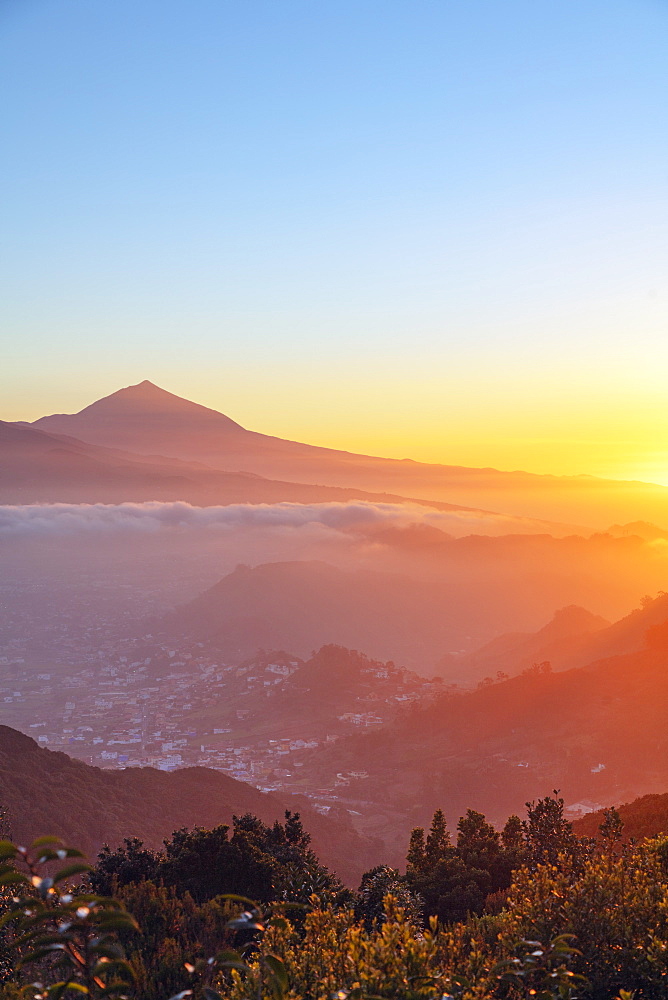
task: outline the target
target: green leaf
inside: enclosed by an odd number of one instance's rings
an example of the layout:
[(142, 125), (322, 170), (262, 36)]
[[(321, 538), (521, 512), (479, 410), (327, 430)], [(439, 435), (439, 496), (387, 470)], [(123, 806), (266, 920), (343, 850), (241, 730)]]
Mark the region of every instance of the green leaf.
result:
[(17, 919), (21, 911), (21, 908), (17, 906), (13, 906), (10, 910), (3, 914), (0, 918), (0, 930), (8, 923), (13, 920)]
[(57, 872), (53, 877), (53, 882), (55, 883), (82, 873), (93, 870), (91, 866), (83, 862), (74, 862)]
[(88, 989), (81, 984), (74, 983), (68, 980), (52, 984), (47, 990), (48, 997), (54, 1000), (61, 1000), (67, 990), (73, 990), (88, 995)]
[(229, 968), (233, 968), (243, 972), (250, 973), (251, 971), (250, 967), (241, 960), (230, 959), (228, 960), (223, 960), (218, 963), (221, 967)]
[(40, 846), (61, 845), (62, 841), (60, 837), (46, 835), (48, 836), (42, 836), (34, 840), (31, 846), (31, 850), (37, 850)]
[(55, 850), (48, 847), (40, 849), (37, 861), (41, 864), (52, 861), (61, 860), (66, 856), (66, 852), (62, 850)]
[[(84, 984), (68, 981), (56, 985), (60, 987), (60, 992), (54, 992), (53, 996), (58, 1000), (64, 995), (66, 991), (70, 990), (81, 993), (85, 995), (89, 995), (89, 990)], [(51, 996), (51, 992), (49, 990), (49, 996)]]
[(0, 874), (0, 885), (6, 885), (19, 883), (28, 884), (28, 880), (26, 876), (15, 870), (10, 870)]
[(271, 953), (263, 956), (264, 964), (271, 970), (270, 985), (276, 1000), (282, 1000), (288, 988), (288, 975), (283, 961), (277, 956)]
[(135, 920), (129, 913), (120, 912), (109, 913), (108, 912), (100, 914), (97, 924), (101, 932), (117, 931), (122, 930), (130, 930), (139, 931), (139, 926)]
[(54, 945), (36, 949), (21, 957), (17, 964), (20, 967), (36, 962), (54, 953), (54, 951), (62, 951), (62, 944), (60, 948)]
[(232, 961), (241, 962), (243, 961), (242, 956), (236, 950), (224, 950), (217, 953), (216, 957), (216, 961), (220, 963)]
[(17, 848), (10, 840), (0, 840), (0, 860), (15, 857), (17, 853)]
[(90, 952), (101, 957), (111, 960), (117, 960), (123, 958), (123, 951), (121, 947), (111, 939), (106, 938), (98, 944), (94, 944), (88, 948)]
[(97, 963), (94, 969), (94, 974), (101, 976), (107, 975), (113, 971), (115, 975), (121, 976), (126, 983), (134, 981), (135, 977), (135, 973), (131, 965), (124, 958), (113, 958), (107, 961)]

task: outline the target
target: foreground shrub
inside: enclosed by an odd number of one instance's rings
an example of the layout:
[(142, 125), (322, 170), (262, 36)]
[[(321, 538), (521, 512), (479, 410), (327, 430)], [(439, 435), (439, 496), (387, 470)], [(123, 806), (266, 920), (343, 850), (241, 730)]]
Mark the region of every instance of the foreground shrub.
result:
[(549, 940), (561, 934), (574, 934), (579, 954), (573, 960), (573, 969), (587, 978), (589, 985), (585, 994), (596, 1000), (608, 1000), (623, 989), (634, 991), (635, 1000), (664, 1000), (668, 995), (668, 885), (659, 842), (650, 842), (640, 847), (632, 847), (591, 857), (583, 864), (571, 865), (568, 858), (561, 856), (557, 864), (539, 865), (533, 873), (525, 869), (517, 873), (509, 893), (506, 908), (499, 918), (501, 950), (510, 951), (519, 937)]
[(134, 919), (117, 900), (67, 888), (71, 880), (90, 869), (82, 860), (79, 850), (64, 847), (57, 837), (43, 837), (36, 840), (28, 850), (7, 840), (0, 841), (0, 886), (3, 891), (3, 912), (0, 923), (6, 935), (5, 945), (13, 960), (14, 988), (24, 969), (35, 970), (40, 978), (18, 990), (6, 987), (5, 998), (15, 995), (40, 1000), (58, 1000), (78, 994), (93, 997), (122, 998), (133, 977), (118, 940), (118, 934), (138, 929)]

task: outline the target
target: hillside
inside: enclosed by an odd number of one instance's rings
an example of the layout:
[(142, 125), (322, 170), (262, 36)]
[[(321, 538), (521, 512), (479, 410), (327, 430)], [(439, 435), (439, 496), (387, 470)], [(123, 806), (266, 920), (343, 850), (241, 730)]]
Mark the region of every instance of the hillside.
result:
[(582, 666), (607, 657), (642, 650), (646, 645), (648, 631), (668, 620), (668, 595), (661, 593), (656, 599), (644, 598), (641, 606), (612, 624), (582, 608), (571, 606), (560, 610), (547, 625), (535, 633), (520, 633), (501, 635), (474, 652), (456, 657), (444, 657), (438, 668), (444, 673), (456, 666), (474, 676), (484, 675), (494, 678), (499, 671), (512, 675), (536, 663), (549, 662), (553, 670), (563, 670)]
[(662, 792), (668, 785), (668, 736), (664, 722), (668, 714), (668, 669), (666, 636), (668, 626), (651, 633), (651, 644), (641, 651), (610, 657), (580, 668), (554, 674), (536, 669), (501, 683), (487, 685), (470, 694), (444, 695), (427, 708), (412, 710), (395, 724), (368, 735), (353, 736), (315, 754), (310, 763), (313, 779), (325, 785), (334, 773), (357, 767), (370, 775), (349, 789), (351, 801), (357, 796), (368, 803), (366, 830), (387, 828), (386, 788), (392, 785), (394, 816), (400, 815), (404, 830), (427, 821), (431, 810), (442, 805), (453, 824), (468, 806), (481, 811), (498, 824), (511, 812), (521, 813), (525, 802), (559, 787), (569, 806), (584, 802), (601, 808), (645, 794)]
[[(566, 603), (595, 601), (598, 607), (617, 615), (637, 599), (640, 586), (661, 586), (664, 571), (640, 539), (607, 537), (554, 539), (550, 535), (453, 538), (439, 531), (431, 531), (427, 545), (406, 547), (406, 531), (374, 529), (361, 524), (354, 536), (362, 557), (371, 550), (376, 568), (342, 568), (317, 560), (263, 562), (251, 568), (242, 565), (192, 601), (176, 610), (166, 621), (168, 632), (209, 642), (228, 659), (249, 657), (259, 648), (287, 649), (304, 658), (321, 645), (332, 643), (363, 651), (375, 658), (395, 661), (428, 677), (435, 673), (452, 683), (470, 685), (501, 670), (512, 675), (532, 663), (564, 655), (558, 669), (576, 665), (564, 658), (567, 651), (586, 650), (582, 664), (616, 651), (618, 647), (594, 647), (594, 641), (607, 620), (584, 611), (564, 612), (534, 638), (531, 634), (501, 641), (473, 656), (473, 650), (509, 631), (529, 630)], [(618, 649), (619, 653), (643, 646), (641, 639)]]
[[(219, 744), (212, 731), (223, 728), (231, 734), (225, 738), (228, 746), (256, 746), (254, 780), (270, 782), (275, 766), (291, 770), (292, 791), (300, 792), (301, 763), (294, 765), (299, 745), (307, 741), (323, 742), (327, 737), (336, 738), (350, 733), (355, 718), (373, 719), (374, 725), (393, 718), (409, 703), (429, 700), (444, 688), (438, 680), (429, 681), (390, 662), (381, 662), (337, 645), (324, 646), (305, 661), (280, 651), (262, 651), (238, 666), (225, 669), (220, 673), (225, 680), (202, 693), (189, 694), (191, 707), (184, 719), (184, 728), (198, 730), (204, 744)], [(297, 746), (278, 759), (265, 757), (262, 764), (258, 744), (286, 739), (297, 741)]]
[[(622, 839), (627, 842), (632, 839), (638, 841), (668, 833), (668, 793), (647, 795), (616, 807), (623, 822)], [(577, 820), (573, 825), (575, 830), (579, 836), (596, 837), (604, 817), (603, 811), (595, 811)]]
[(241, 566), (195, 600), (181, 608), (167, 619), (167, 629), (175, 635), (183, 634), (208, 642), (228, 658), (250, 657), (259, 647), (288, 649), (302, 657), (324, 644), (334, 644), (364, 651), (381, 660), (392, 659), (428, 675), (444, 647), (460, 648), (479, 627), (492, 634), (494, 614), (478, 625), (477, 601), (462, 587), (450, 582), (435, 583), (410, 579), (402, 575), (364, 570), (346, 571), (320, 561), (267, 563), (253, 568)]
[(250, 812), (269, 823), (282, 818), (286, 808), (299, 810), (319, 858), (349, 884), (356, 885), (362, 872), (377, 862), (378, 847), (354, 833), (350, 827), (334, 819), (322, 817), (299, 799), (280, 800), (279, 796), (261, 792), (218, 771), (193, 767), (169, 773), (146, 768), (113, 771), (93, 768), (62, 753), (42, 749), (28, 737), (5, 726), (0, 726), (0, 802), (8, 809), (13, 837), (19, 842), (27, 842), (44, 833), (60, 836), (69, 844), (81, 848), (93, 859), (103, 844), (119, 845), (124, 837), (138, 837), (156, 849), (174, 830), (198, 825), (208, 827), (231, 821), (232, 816)]
[(512, 633), (501, 635), (469, 655), (444, 657), (439, 665), (444, 671), (456, 665), (467, 670), (473, 676), (485, 675), (494, 678), (499, 673), (514, 675), (536, 663), (549, 662), (553, 669), (563, 669), (583, 648), (593, 633), (597, 633), (611, 624), (606, 619), (574, 604), (556, 611), (549, 623), (535, 633)]
[(195, 460), (218, 469), (248, 472), (277, 480), (321, 484), (441, 500), (458, 505), (497, 510), (509, 514), (602, 527), (616, 521), (648, 520), (668, 528), (665, 511), (668, 489), (655, 484), (598, 479), (587, 476), (562, 477), (385, 459), (292, 442), (245, 429), (224, 414), (171, 394), (147, 381), (120, 390), (74, 414), (56, 414), (39, 418), (32, 426), (52, 433), (67, 434), (89, 443), (149, 455), (165, 455), (189, 461)]
[[(383, 493), (370, 493), (358, 489), (271, 480), (251, 473), (223, 471), (206, 467), (200, 463), (153, 455), (139, 455), (84, 442), (76, 438), (26, 425), (0, 421), (0, 503), (10, 504), (43, 503), (112, 503), (179, 500), (202, 506), (243, 503), (266, 504), (283, 502), (304, 503), (344, 502), (352, 500), (387, 503), (403, 503), (410, 499)], [(419, 501), (441, 510), (459, 510), (457, 506), (429, 501)]]

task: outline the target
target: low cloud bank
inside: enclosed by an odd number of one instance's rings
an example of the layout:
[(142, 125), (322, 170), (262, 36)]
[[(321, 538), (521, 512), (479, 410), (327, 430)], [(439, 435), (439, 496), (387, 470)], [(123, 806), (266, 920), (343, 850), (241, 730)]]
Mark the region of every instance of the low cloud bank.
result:
[(18, 506), (0, 506), (0, 537), (56, 537), (90, 535), (137, 534), (150, 535), (165, 531), (183, 533), (206, 530), (219, 532), (254, 529), (292, 531), (316, 527), (343, 534), (365, 533), (375, 528), (425, 524), (453, 535), (476, 534), (493, 535), (511, 533), (546, 532), (546, 525), (531, 520), (467, 511), (441, 511), (419, 505), (362, 502), (311, 504), (282, 503), (254, 505), (244, 504), (210, 507), (197, 507), (184, 502), (156, 502), (143, 503), (101, 504), (42, 504)]

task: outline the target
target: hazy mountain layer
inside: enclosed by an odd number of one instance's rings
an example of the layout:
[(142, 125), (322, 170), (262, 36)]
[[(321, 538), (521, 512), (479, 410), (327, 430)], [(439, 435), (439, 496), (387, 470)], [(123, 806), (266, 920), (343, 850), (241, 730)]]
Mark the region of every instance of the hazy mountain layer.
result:
[[(668, 672), (665, 665), (668, 642), (668, 609), (665, 597), (632, 616), (638, 633), (645, 627), (646, 645), (639, 651), (612, 656), (581, 668), (550, 674), (538, 668), (502, 683), (487, 685), (470, 694), (441, 696), (430, 707), (411, 710), (404, 719), (368, 735), (353, 736), (315, 754), (309, 765), (315, 781), (326, 781), (328, 775), (355, 767), (368, 772), (369, 777), (350, 786), (348, 794), (367, 802), (365, 829), (381, 832), (388, 822), (386, 790), (391, 786), (393, 809), (403, 836), (410, 826), (428, 821), (430, 811), (441, 805), (453, 822), (469, 807), (477, 809), (499, 824), (511, 812), (521, 813), (525, 802), (558, 787), (569, 805), (584, 801), (595, 808), (622, 802), (643, 794), (663, 792), (668, 785)], [(621, 649), (626, 640), (619, 629)]]
[[(589, 662), (592, 657), (585, 655), (593, 633), (598, 633), (610, 624), (606, 619), (574, 604), (557, 611), (549, 623), (535, 633), (510, 633), (500, 636), (473, 653), (455, 657), (444, 657), (440, 665), (444, 671), (450, 666), (469, 670), (474, 677), (483, 673), (493, 678), (499, 673), (515, 674), (537, 663), (549, 662), (554, 670)], [(574, 663), (579, 654), (585, 658), (580, 664)]]
[[(476, 647), (512, 629), (528, 631), (553, 614), (555, 608), (576, 600), (617, 615), (645, 589), (656, 589), (665, 576), (665, 560), (657, 563), (654, 552), (641, 539), (604, 537), (555, 539), (549, 536), (466, 537), (455, 540), (435, 530), (415, 548), (412, 543), (413, 532), (382, 528), (361, 536), (360, 547), (372, 545), (376, 568), (339, 568), (321, 561), (285, 561), (238, 568), (199, 597), (176, 611), (167, 621), (169, 631), (212, 643), (229, 660), (250, 656), (259, 648), (287, 649), (303, 657), (327, 642), (358, 649), (382, 660), (393, 660), (426, 676), (437, 673), (451, 683), (470, 684), (500, 669), (512, 675), (532, 663), (585, 645), (588, 632), (607, 623), (603, 617), (571, 614), (562, 624), (562, 637), (556, 624), (535, 639), (497, 640), (490, 649), (473, 654)], [(575, 665), (566, 659), (558, 667)], [(591, 662), (593, 654), (578, 662)]]
[[(353, 499), (390, 503), (415, 501), (385, 493), (373, 494), (358, 489), (275, 481), (250, 473), (226, 472), (206, 467), (197, 463), (159, 456), (141, 456), (91, 444), (75, 438), (35, 428), (31, 426), (0, 421), (0, 503), (10, 504), (43, 503), (112, 503), (180, 500), (199, 505), (247, 503), (262, 504), (283, 502), (306, 503), (345, 502)], [(420, 501), (441, 510), (469, 509), (431, 501)]]
[(76, 414), (56, 414), (38, 419), (33, 426), (50, 432), (68, 434), (90, 443), (147, 454), (167, 455), (190, 461), (196, 460), (219, 469), (254, 473), (274, 479), (323, 484), (442, 500), (459, 505), (498, 510), (511, 514), (601, 527), (619, 520), (647, 519), (668, 528), (667, 510), (668, 488), (652, 484), (604, 480), (586, 476), (559, 477), (442, 465), (376, 458), (302, 444), (247, 430), (223, 414), (183, 399), (144, 381), (97, 401)]
[[(457, 658), (458, 665), (478, 675), (483, 670), (492, 677), (498, 670), (513, 673), (539, 662), (549, 661), (553, 669), (560, 670), (583, 666), (606, 657), (640, 650), (645, 646), (647, 630), (668, 620), (668, 595), (663, 595), (652, 601), (646, 597), (643, 607), (632, 612), (613, 624), (580, 608), (570, 607), (562, 609), (547, 626), (533, 634), (511, 634), (499, 637), (473, 653)], [(449, 661), (445, 658), (442, 665), (445, 671)]]

